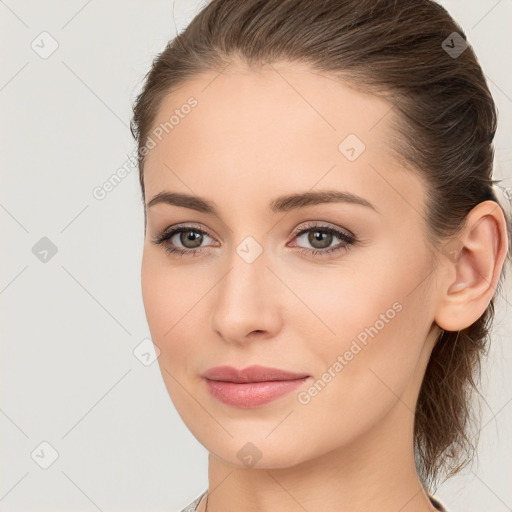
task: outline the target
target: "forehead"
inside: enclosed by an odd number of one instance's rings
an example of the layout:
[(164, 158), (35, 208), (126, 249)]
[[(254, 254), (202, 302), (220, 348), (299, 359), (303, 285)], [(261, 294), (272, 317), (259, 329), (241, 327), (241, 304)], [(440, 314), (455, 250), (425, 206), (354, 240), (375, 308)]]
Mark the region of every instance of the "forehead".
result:
[(163, 99), (152, 129), (161, 129), (155, 147), (149, 152), (145, 165), (145, 183), (147, 200), (164, 189), (171, 188), (206, 196), (215, 194), (224, 199), (232, 198), (234, 189), (242, 203), (263, 194), (273, 197), (283, 193), (321, 188), (338, 188), (369, 197), (371, 202), (395, 201), (404, 193), (421, 204), (423, 192), (418, 178), (395, 159), (389, 148), (390, 140), (395, 134), (391, 127), (395, 114), (390, 103), (384, 99), (355, 89), (304, 66), (293, 63), (278, 63), (253, 69), (237, 64), (231, 64), (221, 72), (210, 71), (197, 76)]
[[(192, 131), (197, 142), (203, 145), (217, 145), (222, 138), (233, 151), (241, 146), (249, 157), (265, 149), (269, 150), (293, 141), (312, 140), (321, 152), (338, 154), (338, 143), (351, 133), (363, 140), (368, 149), (384, 146), (391, 134), (388, 124), (394, 114), (389, 103), (382, 98), (355, 90), (347, 84), (321, 74), (303, 65), (292, 63), (277, 63), (252, 69), (239, 64), (231, 64), (221, 71), (209, 71), (196, 76), (165, 97), (160, 106), (153, 127), (164, 127), (176, 110), (180, 119), (175, 119), (169, 133), (161, 134), (172, 144), (189, 137)], [(297, 147), (293, 148), (297, 154), (301, 149), (310, 154), (314, 148), (310, 145), (306, 148)], [(192, 96), (198, 103), (192, 109), (185, 106)], [(158, 148), (150, 153), (149, 160), (154, 153), (159, 153)]]

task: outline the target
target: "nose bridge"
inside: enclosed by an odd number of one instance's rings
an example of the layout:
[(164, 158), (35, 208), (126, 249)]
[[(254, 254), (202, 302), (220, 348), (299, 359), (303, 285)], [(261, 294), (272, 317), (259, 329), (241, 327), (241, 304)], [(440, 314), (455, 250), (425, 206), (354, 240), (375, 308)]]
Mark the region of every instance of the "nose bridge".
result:
[(234, 247), (227, 259), (227, 264), (229, 271), (219, 288), (219, 302), (228, 301), (227, 307), (232, 311), (239, 306), (246, 306), (248, 302), (252, 307), (257, 306), (260, 302), (260, 295), (268, 286), (266, 273), (269, 271), (266, 267), (268, 262), (262, 246), (252, 237), (247, 237), (241, 243)]
[(272, 281), (275, 277), (266, 266), (270, 263), (262, 245), (253, 236), (247, 236), (238, 245), (234, 246), (230, 254), (226, 259), (227, 272), (219, 284), (215, 299), (213, 318), (213, 328), (225, 338), (238, 339), (242, 340), (246, 335), (255, 330), (273, 330), (272, 321), (276, 319), (277, 295), (269, 292), (273, 287)]
[[(254, 294), (253, 298), (257, 301), (257, 296), (258, 290), (265, 280), (265, 275), (269, 270), (265, 267), (270, 263), (268, 260), (268, 248), (263, 247), (265, 242), (263, 232), (259, 235), (255, 235), (247, 234), (237, 237), (241, 241), (233, 243), (226, 258), (226, 263), (230, 271), (227, 277), (226, 290), (230, 293), (241, 293), (245, 296), (249, 293), (248, 299)], [(233, 241), (238, 239), (234, 236)]]

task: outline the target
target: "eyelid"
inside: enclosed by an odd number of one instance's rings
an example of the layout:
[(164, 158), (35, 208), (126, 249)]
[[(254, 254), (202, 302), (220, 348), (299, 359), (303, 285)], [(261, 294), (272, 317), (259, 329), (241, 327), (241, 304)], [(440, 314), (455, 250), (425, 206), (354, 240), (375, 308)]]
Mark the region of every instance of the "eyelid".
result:
[(316, 228), (320, 229), (322, 228), (331, 229), (335, 231), (343, 233), (347, 238), (355, 239), (356, 237), (354, 233), (347, 229), (330, 223), (325, 221), (309, 221), (301, 225), (296, 228), (293, 233), (293, 238), (297, 237), (304, 232)]
[[(351, 231), (345, 228), (339, 227), (326, 221), (308, 221), (305, 223), (301, 224), (292, 231), (292, 240), (303, 233), (311, 229), (318, 228), (323, 228), (332, 229), (335, 231), (339, 231), (346, 235), (348, 238), (355, 239), (356, 237)], [(183, 222), (170, 226), (159, 233), (156, 238), (158, 238), (181, 228), (188, 229), (196, 229), (203, 232), (211, 238), (216, 239), (217, 237), (212, 235), (210, 231), (201, 224), (193, 222)]]
[(157, 235), (159, 237), (165, 235), (182, 228), (185, 230), (189, 229), (190, 230), (196, 230), (202, 232), (210, 237), (210, 238), (217, 239), (218, 237), (212, 235), (210, 231), (201, 224), (192, 222), (185, 222), (170, 226), (162, 231)]

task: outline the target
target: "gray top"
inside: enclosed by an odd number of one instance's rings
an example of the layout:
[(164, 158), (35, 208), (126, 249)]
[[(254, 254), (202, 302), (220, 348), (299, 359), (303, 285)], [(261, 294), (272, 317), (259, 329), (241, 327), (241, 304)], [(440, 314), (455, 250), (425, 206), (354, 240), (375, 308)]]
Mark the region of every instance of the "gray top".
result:
[[(196, 512), (197, 507), (203, 497), (207, 494), (207, 490), (206, 490), (186, 507), (179, 512)], [(432, 503), (439, 511), (443, 512), (447, 512), (443, 505), (434, 497), (429, 494), (429, 498)]]
[(179, 512), (196, 512), (196, 509), (199, 503), (203, 497), (207, 494), (207, 490), (204, 491), (204, 492), (191, 503), (186, 507)]

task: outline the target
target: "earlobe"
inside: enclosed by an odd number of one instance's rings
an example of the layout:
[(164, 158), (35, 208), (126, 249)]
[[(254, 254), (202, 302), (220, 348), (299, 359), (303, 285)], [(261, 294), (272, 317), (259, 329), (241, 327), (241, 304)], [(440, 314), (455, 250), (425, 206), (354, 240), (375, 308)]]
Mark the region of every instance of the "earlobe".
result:
[[(435, 318), (436, 323), (443, 329), (449, 331), (458, 331), (469, 326), (480, 318), (493, 298), (508, 248), (508, 241), (505, 218), (502, 210), (495, 201), (484, 201), (473, 208), (468, 215), (465, 227), (444, 249), (442, 263), (445, 272), (440, 291), (441, 295)], [(460, 250), (452, 250), (457, 245)]]

